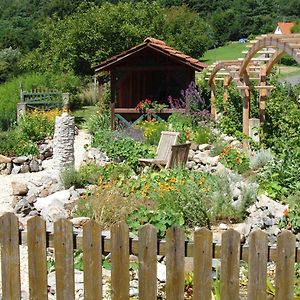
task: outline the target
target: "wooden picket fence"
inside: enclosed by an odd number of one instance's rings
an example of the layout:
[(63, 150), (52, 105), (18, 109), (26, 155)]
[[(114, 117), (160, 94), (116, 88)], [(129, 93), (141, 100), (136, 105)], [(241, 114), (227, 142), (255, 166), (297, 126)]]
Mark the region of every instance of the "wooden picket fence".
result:
[(84, 226), (82, 235), (74, 234), (71, 221), (62, 219), (54, 223), (54, 233), (46, 232), (45, 221), (39, 217), (34, 217), (28, 220), (27, 231), (20, 231), (17, 217), (13, 214), (7, 213), (0, 218), (1, 263), (2, 273), (2, 299), (20, 299), (20, 265), (19, 244), (28, 245), (29, 299), (42, 300), (47, 299), (47, 274), (46, 251), (47, 247), (54, 247), (56, 274), (56, 299), (61, 300), (75, 299), (74, 276), (74, 249), (83, 249), (84, 277), (84, 299), (102, 299), (102, 278), (101, 257), (102, 253), (111, 253), (111, 287), (113, 300), (122, 300), (129, 299), (129, 255), (134, 254), (138, 256), (139, 262), (139, 300), (157, 299), (157, 255), (165, 255), (167, 275), (166, 286), (166, 300), (184, 300), (184, 257), (194, 257), (194, 272), (193, 299), (202, 300), (211, 299), (212, 281), (212, 258), (221, 258), (220, 277), (220, 291), (222, 300), (239, 300), (239, 273), (241, 260), (247, 261), (249, 265), (248, 282), (248, 299), (255, 300), (267, 300), (266, 288), (267, 274), (267, 261), (276, 261), (276, 276), (275, 280), (276, 300), (294, 300), (294, 263), (300, 261), (300, 249), (296, 247), (296, 238), (290, 231), (284, 231), (278, 235), (277, 248), (268, 247), (267, 235), (259, 229), (251, 234), (248, 248), (240, 244), (240, 234), (232, 229), (225, 231), (222, 236), (222, 245), (215, 245), (212, 240), (212, 232), (204, 227), (194, 232), (194, 241), (185, 241), (184, 231), (176, 226), (168, 229), (165, 241), (158, 241), (156, 229), (150, 225), (146, 225), (139, 230), (138, 239), (130, 239), (127, 224), (120, 222), (111, 228), (111, 237), (107, 239), (101, 235), (101, 228), (93, 221), (87, 222)]

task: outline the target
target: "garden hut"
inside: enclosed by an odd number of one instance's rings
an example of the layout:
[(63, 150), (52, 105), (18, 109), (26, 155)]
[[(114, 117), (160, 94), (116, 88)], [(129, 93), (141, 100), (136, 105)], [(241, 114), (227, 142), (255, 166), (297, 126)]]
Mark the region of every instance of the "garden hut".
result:
[[(191, 82), (195, 80), (195, 71), (202, 71), (207, 65), (169, 46), (164, 42), (160, 40), (152, 38), (146, 38), (143, 43), (108, 59), (95, 67), (96, 76), (100, 79), (102, 72), (110, 72), (111, 90), (111, 104), (112, 128), (115, 128), (115, 120), (118, 119), (127, 125), (134, 124), (144, 118), (153, 116), (158, 117), (178, 111), (185, 111), (186, 109), (170, 107), (168, 102), (168, 98), (179, 99), (181, 91), (186, 89)], [(159, 104), (165, 104), (165, 108), (158, 111), (150, 108), (146, 111), (142, 111), (136, 108), (139, 102), (148, 99)]]

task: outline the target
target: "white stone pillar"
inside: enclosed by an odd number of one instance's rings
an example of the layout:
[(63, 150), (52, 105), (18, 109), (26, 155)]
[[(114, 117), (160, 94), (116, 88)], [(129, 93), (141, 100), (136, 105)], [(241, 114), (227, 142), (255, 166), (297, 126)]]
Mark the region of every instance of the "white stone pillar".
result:
[(71, 116), (64, 112), (61, 116), (56, 117), (55, 124), (55, 130), (53, 144), (53, 172), (60, 174), (64, 170), (68, 168), (74, 168), (74, 148), (75, 126), (75, 119)]
[(260, 142), (259, 132), (260, 130), (260, 120), (257, 118), (253, 118), (249, 119), (249, 135), (253, 140), (255, 142)]

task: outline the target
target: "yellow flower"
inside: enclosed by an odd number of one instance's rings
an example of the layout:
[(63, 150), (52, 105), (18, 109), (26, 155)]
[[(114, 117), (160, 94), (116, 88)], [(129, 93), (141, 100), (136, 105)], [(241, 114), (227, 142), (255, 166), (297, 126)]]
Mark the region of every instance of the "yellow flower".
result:
[(176, 181), (176, 179), (173, 175), (170, 180), (170, 182), (175, 183)]

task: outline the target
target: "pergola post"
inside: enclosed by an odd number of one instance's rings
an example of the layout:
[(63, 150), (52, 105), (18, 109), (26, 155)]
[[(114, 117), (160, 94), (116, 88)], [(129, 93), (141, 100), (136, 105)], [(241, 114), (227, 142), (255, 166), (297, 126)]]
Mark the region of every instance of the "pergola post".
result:
[(211, 89), (211, 118), (214, 120), (216, 120), (217, 116), (216, 109), (216, 88), (215, 79), (212, 80)]
[(244, 150), (247, 150), (249, 146), (248, 140), (249, 134), (249, 128), (250, 108), (250, 83), (249, 78), (247, 72), (245, 75), (244, 73), (243, 80), (245, 85), (243, 101), (243, 133), (245, 137), (243, 142), (243, 146)]
[(224, 79), (223, 85), (224, 89), (223, 100), (223, 107), (225, 113), (227, 111), (228, 103), (228, 87), (230, 83), (230, 78), (229, 76), (225, 76)]
[[(259, 90), (259, 113), (260, 123), (264, 123), (265, 121), (266, 107), (267, 89), (263, 88)], [(267, 77), (266, 74), (266, 67), (264, 66), (263, 65), (260, 71), (260, 86), (266, 86), (267, 83), (266, 82)]]

